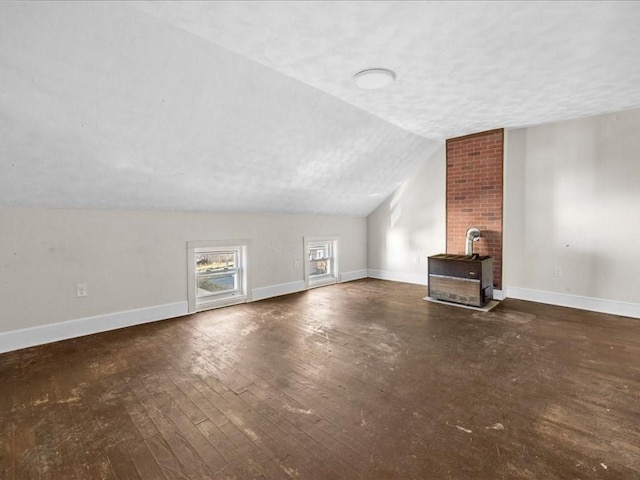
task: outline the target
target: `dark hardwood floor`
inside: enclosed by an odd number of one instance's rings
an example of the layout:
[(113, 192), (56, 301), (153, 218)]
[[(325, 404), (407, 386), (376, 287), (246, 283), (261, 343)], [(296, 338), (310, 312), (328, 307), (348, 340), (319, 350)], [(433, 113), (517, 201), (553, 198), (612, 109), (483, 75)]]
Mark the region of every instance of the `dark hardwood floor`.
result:
[(640, 479), (640, 320), (511, 300), (486, 313), (423, 301), (425, 287), (375, 280), (363, 280), (0, 355), (0, 479), (370, 479)]

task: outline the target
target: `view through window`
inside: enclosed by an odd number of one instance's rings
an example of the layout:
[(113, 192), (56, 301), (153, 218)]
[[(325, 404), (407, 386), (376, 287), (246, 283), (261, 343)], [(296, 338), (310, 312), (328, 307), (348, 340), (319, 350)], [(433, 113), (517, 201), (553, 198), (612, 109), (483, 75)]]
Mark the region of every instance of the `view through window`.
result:
[(337, 239), (332, 237), (319, 239), (309, 238), (305, 238), (306, 250), (306, 271), (307, 283), (309, 287), (317, 286), (337, 282)]
[(197, 282), (197, 297), (200, 298), (223, 293), (223, 294), (238, 290), (238, 260), (239, 252), (235, 249), (234, 251), (216, 252), (208, 252), (196, 253), (195, 257)]
[(331, 249), (331, 242), (314, 242), (309, 245), (308, 257), (309, 265), (309, 273), (311, 277), (330, 274), (332, 270), (331, 267), (332, 260)]

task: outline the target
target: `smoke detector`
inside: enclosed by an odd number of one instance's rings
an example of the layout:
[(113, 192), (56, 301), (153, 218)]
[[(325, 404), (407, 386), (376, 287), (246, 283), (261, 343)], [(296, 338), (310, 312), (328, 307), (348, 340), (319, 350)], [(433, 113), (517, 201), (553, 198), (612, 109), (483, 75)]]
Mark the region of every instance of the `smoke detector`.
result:
[(382, 88), (391, 84), (396, 80), (396, 74), (392, 70), (384, 68), (370, 68), (359, 72), (354, 75), (355, 84), (360, 88), (370, 90)]

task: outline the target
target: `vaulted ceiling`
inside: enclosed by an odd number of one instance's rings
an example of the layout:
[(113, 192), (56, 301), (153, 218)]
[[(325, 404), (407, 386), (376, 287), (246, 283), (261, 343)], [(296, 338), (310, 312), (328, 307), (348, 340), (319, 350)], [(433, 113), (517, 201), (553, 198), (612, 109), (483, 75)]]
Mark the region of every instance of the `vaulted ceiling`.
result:
[[(640, 2), (301, 2), (0, 2), (0, 205), (214, 211), (281, 212), (366, 215), (427, 160), (446, 138), (499, 127), (511, 128), (640, 107)], [(380, 90), (361, 90), (353, 83), (353, 74), (368, 67), (388, 67), (397, 73), (397, 82)]]

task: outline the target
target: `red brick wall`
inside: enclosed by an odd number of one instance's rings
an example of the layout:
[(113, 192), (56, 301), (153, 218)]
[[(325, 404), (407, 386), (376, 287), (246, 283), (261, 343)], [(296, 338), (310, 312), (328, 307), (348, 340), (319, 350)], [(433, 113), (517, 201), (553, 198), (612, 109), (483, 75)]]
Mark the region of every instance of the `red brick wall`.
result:
[(502, 289), (502, 241), (503, 187), (503, 151), (504, 129), (499, 129), (447, 140), (446, 145), (447, 167), (447, 203), (446, 207), (447, 227), (447, 254), (465, 254), (465, 233), (468, 228), (477, 226), (481, 231), (481, 240), (474, 243), (474, 253), (493, 256), (494, 270), (494, 288)]

